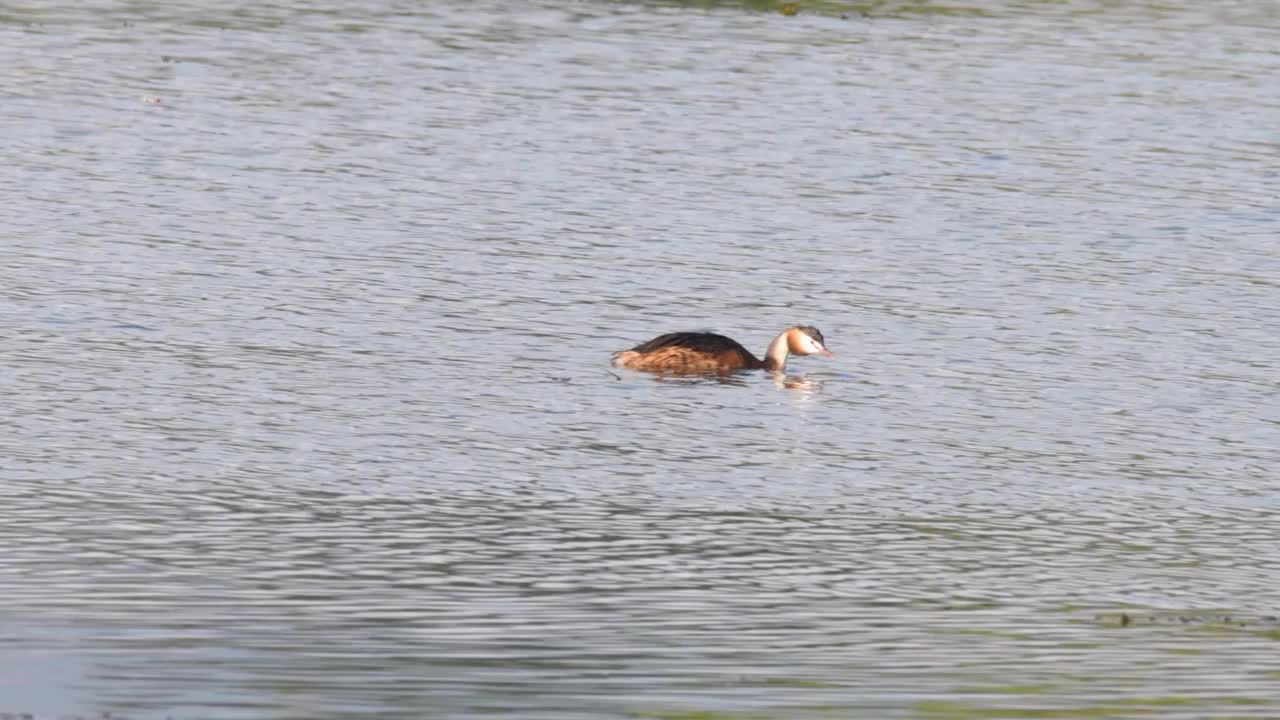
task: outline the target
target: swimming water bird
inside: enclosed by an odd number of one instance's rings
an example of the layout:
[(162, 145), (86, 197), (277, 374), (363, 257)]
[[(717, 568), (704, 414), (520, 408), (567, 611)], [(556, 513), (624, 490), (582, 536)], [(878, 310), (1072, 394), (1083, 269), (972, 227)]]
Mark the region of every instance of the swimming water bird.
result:
[(780, 333), (769, 345), (763, 360), (758, 359), (736, 341), (718, 334), (701, 332), (681, 332), (665, 334), (627, 350), (614, 353), (612, 363), (615, 367), (673, 373), (731, 373), (739, 370), (762, 369), (774, 372), (783, 371), (788, 354), (834, 356), (825, 347), (823, 335), (815, 326), (794, 326)]

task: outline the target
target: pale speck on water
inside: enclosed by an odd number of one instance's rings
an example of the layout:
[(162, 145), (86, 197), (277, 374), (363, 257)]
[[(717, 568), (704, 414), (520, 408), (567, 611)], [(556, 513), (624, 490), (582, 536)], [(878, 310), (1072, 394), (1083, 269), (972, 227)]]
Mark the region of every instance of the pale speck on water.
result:
[[(845, 15), (801, 3), (795, 17), (741, 7), (609, 2), (28, 2), (0, 7), (0, 188), (0, 373), (0, 713), (190, 719), (450, 718), (739, 720), (829, 718), (1280, 717), (1280, 418), (1277, 365), (1280, 354), (1280, 14), (1270, 2), (879, 3)], [(819, 326), (836, 358), (792, 358), (785, 378), (747, 372), (727, 380), (662, 378), (609, 368), (609, 354), (673, 330), (715, 329), (756, 352), (792, 324)]]

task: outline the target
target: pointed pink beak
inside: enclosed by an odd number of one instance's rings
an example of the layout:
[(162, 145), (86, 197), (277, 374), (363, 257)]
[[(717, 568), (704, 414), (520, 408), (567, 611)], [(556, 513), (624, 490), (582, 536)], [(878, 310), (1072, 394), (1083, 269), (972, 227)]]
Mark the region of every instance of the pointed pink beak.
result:
[(831, 352), (825, 348), (818, 353), (824, 357), (833, 358), (836, 356)]

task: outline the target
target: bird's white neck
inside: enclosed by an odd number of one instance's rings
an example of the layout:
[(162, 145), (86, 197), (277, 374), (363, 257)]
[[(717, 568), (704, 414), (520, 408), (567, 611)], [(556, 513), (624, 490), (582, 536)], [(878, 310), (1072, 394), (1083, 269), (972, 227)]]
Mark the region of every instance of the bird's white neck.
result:
[(768, 347), (764, 361), (765, 369), (771, 372), (782, 372), (789, 353), (788, 330), (781, 333), (775, 337)]

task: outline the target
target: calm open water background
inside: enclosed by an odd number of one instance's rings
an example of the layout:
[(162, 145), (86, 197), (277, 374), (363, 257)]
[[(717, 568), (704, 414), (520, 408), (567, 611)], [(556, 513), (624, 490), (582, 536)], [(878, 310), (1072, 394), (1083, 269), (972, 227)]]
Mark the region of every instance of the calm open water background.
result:
[[(1280, 717), (1280, 411), (1276, 393), (1280, 340), (1280, 10), (1272, 3), (958, 3), (945, 13), (882, 9), (851, 17), (592, 2), (94, 2), (23, 2), (0, 9), (0, 230), (0, 510), (0, 712), (152, 718), (451, 718), (606, 719), (1162, 717)], [(608, 353), (673, 329), (717, 328), (756, 350), (794, 322), (818, 324), (838, 358), (793, 360), (787, 380), (667, 381), (607, 370)]]

